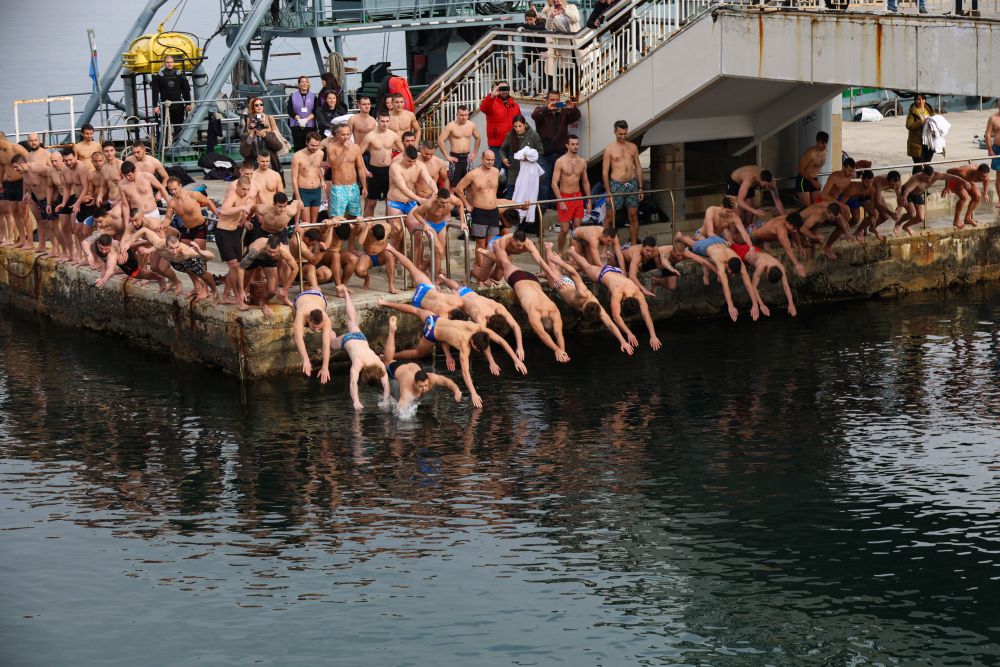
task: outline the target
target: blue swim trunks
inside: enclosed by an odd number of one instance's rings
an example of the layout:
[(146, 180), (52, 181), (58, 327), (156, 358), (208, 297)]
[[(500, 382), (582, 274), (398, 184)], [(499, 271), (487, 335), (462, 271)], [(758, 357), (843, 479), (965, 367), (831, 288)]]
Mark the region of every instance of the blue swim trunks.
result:
[(301, 188), (299, 189), (302, 205), (307, 208), (318, 208), (322, 202), (322, 189), (317, 187), (309, 189)]
[(437, 342), (435, 335), (436, 324), (439, 318), (438, 316), (430, 315), (426, 319), (423, 325), (421, 333), (422, 337), (423, 337), (430, 342), (435, 343)]
[(389, 200), (387, 202), (387, 206), (399, 211), (405, 215), (412, 211), (419, 203), (415, 201), (405, 202), (401, 202)]
[(992, 146), (994, 157), (991, 161), (991, 169), (994, 171), (1000, 171), (1000, 145), (995, 144)]
[(420, 308), (423, 300), (427, 294), (429, 292), (434, 289), (433, 285), (424, 283), (422, 283), (416, 286), (412, 301), (412, 305), (417, 308)]
[(691, 249), (696, 254), (704, 257), (708, 256), (707, 252), (709, 247), (719, 244), (723, 244), (727, 243), (724, 239), (714, 234), (713, 236), (697, 241)]
[[(634, 178), (626, 182), (621, 182), (610, 179), (610, 188), (613, 195), (614, 209), (619, 210), (622, 208), (629, 208), (633, 209), (638, 208), (639, 201), (637, 192), (639, 188), (637, 179)], [(621, 195), (619, 193), (626, 193)]]
[(373, 269), (379, 266), (379, 258), (377, 254), (375, 255), (368, 255), (370, 261)]
[(341, 339), (341, 348), (343, 348), (348, 342), (353, 341), (360, 341), (365, 342), (368, 340), (362, 332), (348, 332), (343, 335)]
[(330, 191), (330, 198), (329, 215), (332, 217), (348, 215), (349, 216), (359, 216), (361, 212), (360, 190), (356, 183), (349, 185), (332, 185)]
[(427, 224), (433, 228), (436, 233), (440, 233), (444, 229), (445, 229), (447, 225), (447, 221), (438, 222), (434, 222), (428, 219), (425, 219)]
[(860, 198), (856, 197), (849, 197), (846, 202), (846, 204), (851, 211), (861, 208), (861, 202)]
[(467, 287), (460, 287), (457, 293), (459, 297), (463, 297), (471, 293), (476, 293), (471, 288)]

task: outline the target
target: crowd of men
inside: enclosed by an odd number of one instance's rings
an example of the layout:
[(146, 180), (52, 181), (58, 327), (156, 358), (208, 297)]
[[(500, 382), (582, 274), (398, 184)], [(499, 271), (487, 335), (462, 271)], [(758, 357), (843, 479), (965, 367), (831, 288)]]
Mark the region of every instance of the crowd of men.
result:
[[(679, 233), (662, 246), (653, 235), (640, 239), (636, 210), (644, 194), (643, 171), (625, 121), (615, 122), (600, 174), (611, 201), (607, 220), (586, 226), (591, 204), (587, 162), (579, 155), (580, 139), (569, 131), (580, 112), (554, 92), (532, 115), (532, 129), (501, 81), (480, 106), (487, 119), (486, 145), (464, 106), (433, 140), (421, 140), (421, 126), (400, 95), (391, 96), (388, 110), (371, 115), (372, 101), (362, 96), (358, 113), (324, 133), (305, 131), (291, 164), (291, 198), (265, 153), (243, 163), (220, 203), (181, 185), (139, 141), (122, 161), (113, 142), (97, 143), (92, 126), (84, 125), (79, 143), (57, 150), (45, 149), (33, 133), (22, 146), (0, 135), (3, 190), (0, 202), (0, 243), (49, 254), (54, 260), (94, 269), (98, 288), (119, 274), (182, 294), (181, 273), (191, 278), (190, 298), (261, 310), (269, 318), (273, 298), (294, 309), (293, 332), (305, 375), (313, 371), (304, 333), (321, 333), (320, 382), (328, 381), (330, 352), (342, 348), (351, 359), (351, 396), (359, 408), (358, 380), (381, 385), (388, 396), (390, 378), (398, 381), (406, 403), (435, 387), (445, 387), (459, 399), (462, 393), (450, 379), (423, 371), (416, 363), (441, 345), (449, 371), (458, 366), (474, 406), (483, 404), (471, 377), (469, 358), (473, 351), (484, 354), (494, 375), (501, 371), (491, 349), (501, 348), (519, 372), (526, 372), (522, 328), (503, 305), (429, 267), (443, 267), (450, 227), (476, 241), (473, 278), (481, 287), (506, 282), (534, 333), (560, 363), (570, 361), (561, 312), (554, 299), (610, 333), (623, 353), (631, 355), (640, 344), (628, 321), (642, 321), (651, 350), (661, 348), (647, 301), (658, 288), (675, 290), (681, 262), (700, 264), (705, 285), (717, 280), (733, 321), (738, 317), (730, 282), (735, 279), (747, 291), (752, 319), (770, 313), (760, 294), (761, 280), (781, 285), (790, 315), (797, 313), (783, 262), (768, 252), (769, 245), (781, 248), (799, 277), (815, 247), (834, 260), (833, 244), (840, 236), (858, 242), (890, 220), (896, 233), (908, 233), (925, 219), (925, 195), (935, 182), (944, 181), (944, 193), (956, 195), (954, 226), (976, 225), (975, 208), (989, 191), (990, 166), (969, 164), (938, 173), (930, 165), (918, 166), (905, 182), (896, 171), (878, 177), (849, 158), (821, 185), (818, 176), (827, 159), (828, 136), (822, 131), (801, 158), (795, 183), (797, 210), (785, 211), (773, 173), (753, 164), (732, 171), (726, 197), (706, 211), (701, 227), (691, 235)], [(396, 293), (396, 267), (406, 272), (416, 287), (410, 304), (382, 301), (379, 305), (420, 319), (421, 340), (413, 350), (395, 349), (396, 315), (382, 356), (374, 354), (360, 329), (348, 287), (369, 289), (372, 270), (385, 266), (389, 293)], [(521, 226), (545, 190), (535, 186), (529, 198), (511, 172), (515, 162), (539, 162), (555, 203), (560, 229), (556, 242), (536, 246)], [(327, 312), (322, 284), (332, 284), (347, 306), (348, 331), (336, 337)], [(511, 260), (518, 254), (529, 255), (538, 271), (526, 271)], [(207, 263), (217, 256), (227, 267), (225, 275), (213, 276)], [(628, 225), (629, 243), (620, 243), (615, 218)], [(764, 210), (757, 193), (768, 192), (774, 208)], [(608, 292), (607, 308), (596, 298), (598, 284)], [(303, 287), (292, 301), (288, 294), (298, 278)], [(824, 239), (817, 231), (825, 225), (833, 229)], [(895, 194), (895, 206), (886, 203), (886, 192)], [(218, 255), (206, 244), (212, 234)], [(508, 172), (505, 187), (499, 164)]]

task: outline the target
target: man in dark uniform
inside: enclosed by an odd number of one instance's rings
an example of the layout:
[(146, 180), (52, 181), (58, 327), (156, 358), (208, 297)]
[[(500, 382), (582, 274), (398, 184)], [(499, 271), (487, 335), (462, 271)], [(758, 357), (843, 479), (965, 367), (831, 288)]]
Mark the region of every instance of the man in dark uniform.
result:
[(169, 101), (169, 115), (170, 125), (175, 126), (174, 133), (179, 132), (176, 126), (182, 124), (186, 113), (191, 111), (191, 94), (190, 85), (185, 75), (175, 69), (175, 58), (171, 55), (164, 55), (164, 68), (157, 74), (152, 77), (152, 100), (154, 113), (159, 116), (161, 112), (160, 101)]

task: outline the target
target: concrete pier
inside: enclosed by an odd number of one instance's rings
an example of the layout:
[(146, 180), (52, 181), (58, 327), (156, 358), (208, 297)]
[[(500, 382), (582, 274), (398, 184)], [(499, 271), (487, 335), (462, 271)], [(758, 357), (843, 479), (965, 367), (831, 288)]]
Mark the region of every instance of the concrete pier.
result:
[[(92, 284), (98, 275), (93, 270), (65, 265), (23, 250), (0, 248), (0, 302), (25, 311), (42, 314), (64, 323), (118, 335), (143, 348), (222, 369), (247, 380), (298, 371), (300, 366), (291, 335), (291, 308), (272, 304), (274, 316), (266, 321), (257, 307), (243, 313), (233, 306), (219, 306), (159, 292), (155, 285), (142, 286), (119, 275), (101, 290)], [(899, 294), (1000, 278), (1000, 227), (994, 225), (956, 230), (943, 221), (913, 237), (893, 238), (884, 243), (871, 239), (862, 244), (840, 242), (834, 247), (840, 257), (834, 262), (819, 255), (807, 263), (807, 278), (790, 277), (796, 301), (804, 305), (835, 300)], [(726, 317), (721, 288), (714, 282), (704, 287), (700, 269), (686, 262), (676, 291), (659, 290), (650, 304), (655, 320)], [(353, 291), (362, 327), (376, 349), (381, 348), (387, 329), (388, 313), (375, 304), (380, 297), (408, 301), (413, 291), (387, 295), (383, 275), (376, 275), (370, 291)], [(781, 287), (762, 283), (762, 292), (775, 317), (786, 317)], [(337, 331), (344, 328), (344, 307), (328, 285), (324, 290), (331, 295), (328, 311)], [(401, 345), (415, 343), (419, 328), (415, 317), (400, 317)], [(738, 281), (730, 281), (743, 318), (747, 318), (747, 297)], [(510, 304), (513, 295), (507, 287), (489, 291), (492, 297)], [(581, 324), (576, 313), (564, 311), (565, 323), (579, 333)], [(645, 345), (641, 324), (635, 331)], [(670, 354), (670, 340), (664, 339), (665, 350)], [(666, 242), (666, 228), (659, 237)], [(522, 314), (513, 306), (516, 318)]]

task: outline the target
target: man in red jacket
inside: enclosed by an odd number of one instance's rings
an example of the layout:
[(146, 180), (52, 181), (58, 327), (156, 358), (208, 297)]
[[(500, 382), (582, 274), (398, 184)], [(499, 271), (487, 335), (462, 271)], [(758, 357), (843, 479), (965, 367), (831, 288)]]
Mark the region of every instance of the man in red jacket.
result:
[(487, 135), (488, 145), (495, 155), (500, 156), (500, 148), (513, 126), (513, 119), (521, 113), (520, 107), (510, 96), (510, 85), (504, 81), (498, 81), (490, 94), (485, 97), (480, 106), (480, 111), (486, 115)]

